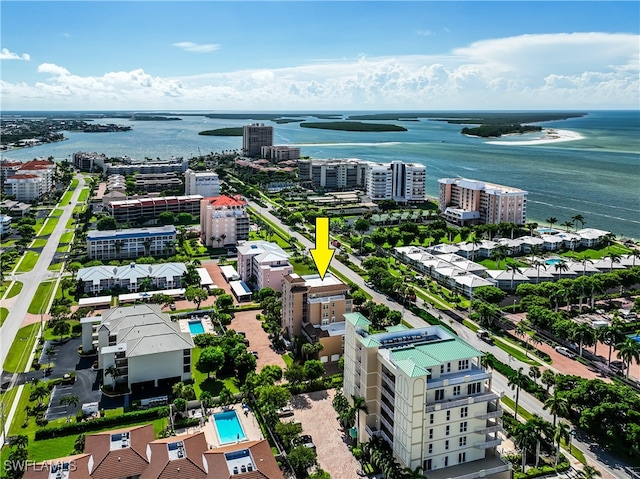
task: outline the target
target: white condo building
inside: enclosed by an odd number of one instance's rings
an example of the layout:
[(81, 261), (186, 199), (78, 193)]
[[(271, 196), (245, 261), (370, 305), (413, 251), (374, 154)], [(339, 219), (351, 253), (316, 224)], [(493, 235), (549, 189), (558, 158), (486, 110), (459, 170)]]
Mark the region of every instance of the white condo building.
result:
[(426, 197), (426, 167), (423, 165), (394, 161), (389, 164), (373, 163), (369, 163), (366, 180), (367, 194), (372, 201), (391, 200), (401, 203), (424, 202)]
[(184, 175), (185, 179), (185, 195), (200, 195), (204, 197), (215, 197), (220, 195), (220, 182), (217, 173), (208, 171), (204, 172), (196, 172), (188, 168)]
[(428, 477), (438, 479), (462, 476), (469, 479), (480, 477), (510, 478), (510, 465), (500, 459), (495, 448), (501, 441), (497, 433), (502, 430), (500, 397), (491, 391), (491, 373), (483, 369), (480, 363), (482, 353), (440, 326), (410, 329), (400, 325), (381, 333), (369, 334), (370, 322), (359, 313), (345, 314), (344, 393), (347, 398), (361, 397), (365, 399), (368, 413), (358, 413), (357, 427), (358, 441), (365, 442), (375, 436), (380, 436), (390, 445), (395, 456), (403, 467), (423, 467)]
[(276, 244), (265, 241), (247, 241), (238, 246), (237, 251), (237, 270), (242, 280), (246, 282), (251, 282), (255, 284), (257, 290), (268, 287), (278, 292), (282, 292), (282, 283), (285, 276), (293, 273), (293, 268), (289, 261), (289, 254)]
[(442, 178), (438, 180), (440, 185), (439, 194), (439, 209), (448, 221), (458, 225), (476, 224), (480, 223), (489, 224), (495, 224), (503, 222), (509, 222), (524, 226), (526, 222), (526, 197), (528, 192), (521, 189), (463, 178)]

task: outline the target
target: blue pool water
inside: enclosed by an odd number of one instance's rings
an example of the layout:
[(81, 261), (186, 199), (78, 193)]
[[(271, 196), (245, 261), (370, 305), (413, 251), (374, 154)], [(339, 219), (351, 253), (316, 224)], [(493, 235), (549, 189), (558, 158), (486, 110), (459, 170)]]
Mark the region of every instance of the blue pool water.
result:
[(551, 233), (556, 231), (555, 229), (551, 228), (538, 228), (536, 231), (539, 233)]
[(629, 337), (629, 338), (637, 342), (640, 342), (640, 334), (636, 334), (638, 335), (630, 336)]
[(202, 322), (199, 320), (195, 320), (197, 321), (190, 321), (189, 320), (188, 325), (190, 332), (192, 335), (201, 334), (205, 332)]
[(246, 439), (244, 431), (239, 421), (236, 411), (235, 410), (214, 414), (214, 420), (219, 439), (221, 444), (224, 444)]
[(551, 258), (553, 259), (549, 259), (545, 260), (545, 264), (550, 265), (554, 265), (559, 263), (563, 261), (562, 259), (558, 258)]

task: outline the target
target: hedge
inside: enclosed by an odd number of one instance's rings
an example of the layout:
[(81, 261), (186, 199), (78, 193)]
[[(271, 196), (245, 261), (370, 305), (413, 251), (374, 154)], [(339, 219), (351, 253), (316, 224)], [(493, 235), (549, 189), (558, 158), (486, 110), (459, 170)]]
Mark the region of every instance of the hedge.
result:
[(174, 429), (179, 429), (197, 426), (200, 424), (200, 418), (196, 418), (193, 417), (189, 418), (181, 419), (174, 422)]
[[(488, 366), (496, 370), (510, 380), (517, 375), (517, 371), (507, 365), (496, 359), (490, 352), (487, 356)], [(525, 375), (525, 384), (523, 388), (527, 392), (534, 395), (537, 399), (544, 402), (548, 398), (548, 394), (545, 389), (534, 381), (529, 377)]]
[(68, 423), (60, 426), (41, 429), (36, 431), (35, 436), (35, 440), (39, 440), (48, 439), (56, 437), (77, 434), (102, 429), (112, 426), (124, 425), (149, 420), (153, 420), (164, 417), (168, 417), (170, 409), (166, 406), (162, 406), (139, 411), (128, 412), (118, 416), (101, 417), (93, 420), (84, 422)]
[(552, 466), (542, 466), (537, 468), (533, 467), (526, 472), (514, 472), (513, 479), (530, 479), (542, 476), (544, 476), (561, 472), (568, 470), (570, 467), (570, 463), (564, 462), (557, 465), (556, 467)]

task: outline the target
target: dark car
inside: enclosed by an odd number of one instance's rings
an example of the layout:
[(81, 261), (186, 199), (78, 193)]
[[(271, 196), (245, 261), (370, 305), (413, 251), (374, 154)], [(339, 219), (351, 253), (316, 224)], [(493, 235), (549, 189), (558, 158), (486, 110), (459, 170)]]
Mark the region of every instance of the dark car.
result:
[(314, 444), (311, 436), (309, 435), (302, 435), (299, 437), (295, 437), (297, 438), (292, 439), (292, 445), (295, 447), (302, 445), (302, 446), (315, 450), (316, 448), (315, 444)]

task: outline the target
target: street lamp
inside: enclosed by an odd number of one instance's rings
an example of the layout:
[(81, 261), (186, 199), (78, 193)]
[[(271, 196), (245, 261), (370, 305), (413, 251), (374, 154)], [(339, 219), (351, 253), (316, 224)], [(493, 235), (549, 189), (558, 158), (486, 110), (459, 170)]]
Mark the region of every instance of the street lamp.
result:
[(572, 437), (573, 439), (576, 435), (576, 431), (575, 429), (571, 429), (570, 432), (569, 442), (570, 448), (570, 453), (572, 456)]

